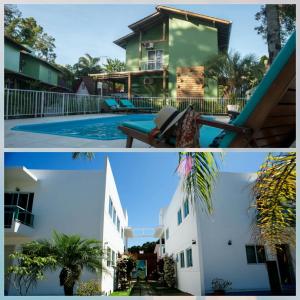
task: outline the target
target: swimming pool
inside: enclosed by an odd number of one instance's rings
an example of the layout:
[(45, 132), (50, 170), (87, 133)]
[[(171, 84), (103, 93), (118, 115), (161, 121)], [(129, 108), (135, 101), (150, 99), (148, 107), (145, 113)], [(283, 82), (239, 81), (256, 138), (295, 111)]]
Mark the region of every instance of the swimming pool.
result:
[[(149, 121), (154, 119), (155, 114), (132, 114), (130, 115), (121, 115), (110, 117), (104, 117), (70, 121), (66, 121), (46, 123), (33, 124), (25, 125), (21, 125), (13, 127), (12, 130), (19, 131), (34, 133), (38, 133), (62, 136), (98, 140), (111, 140), (126, 139), (126, 135), (123, 134), (118, 128), (118, 126), (127, 121)], [(202, 116), (202, 117), (213, 120), (222, 120), (222, 116), (207, 116)]]
[(17, 126), (12, 128), (12, 130), (29, 132), (34, 133), (40, 133), (63, 136), (91, 139), (98, 140), (109, 140), (124, 139), (127, 137), (117, 127), (126, 121), (144, 121), (153, 120), (155, 115), (153, 114), (132, 114), (130, 115), (126, 115), (109, 117), (105, 117), (88, 119), (71, 121), (67, 121), (48, 123), (43, 123), (28, 125), (23, 125)]

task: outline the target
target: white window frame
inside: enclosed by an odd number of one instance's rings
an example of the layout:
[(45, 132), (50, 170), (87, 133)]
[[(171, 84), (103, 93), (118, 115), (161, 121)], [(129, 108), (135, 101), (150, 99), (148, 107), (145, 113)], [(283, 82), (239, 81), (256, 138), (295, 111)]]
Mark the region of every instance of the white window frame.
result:
[[(151, 49), (147, 50), (147, 70), (159, 70), (163, 69), (164, 54), (164, 50), (162, 49)], [(161, 67), (159, 68), (156, 66), (158, 65), (157, 58), (157, 52), (158, 52), (160, 51), (162, 52), (161, 59), (161, 63), (160, 61)], [(149, 52), (155, 52), (155, 59), (153, 60), (149, 60)], [(151, 64), (154, 64), (154, 68), (149, 68), (150, 63)]]
[[(246, 244), (245, 247), (246, 260), (248, 265), (254, 265), (261, 264), (265, 264), (267, 259), (266, 258), (266, 250), (264, 245), (260, 245)], [(247, 252), (246, 248), (248, 247), (246, 246), (250, 247), (254, 247), (255, 258), (256, 262), (248, 262)], [(265, 258), (265, 262), (258, 262), (257, 246), (258, 247), (263, 247), (264, 249)]]

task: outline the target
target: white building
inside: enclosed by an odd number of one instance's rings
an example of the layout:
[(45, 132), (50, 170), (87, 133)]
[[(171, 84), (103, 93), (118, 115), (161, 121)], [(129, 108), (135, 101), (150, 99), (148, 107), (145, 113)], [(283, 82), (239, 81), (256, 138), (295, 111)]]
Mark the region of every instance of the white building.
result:
[[(22, 243), (43, 238), (50, 238), (53, 230), (67, 234), (78, 234), (84, 238), (91, 238), (101, 240), (109, 258), (103, 261), (108, 271), (101, 274), (91, 274), (85, 271), (80, 280), (98, 279), (104, 292), (108, 294), (114, 289), (114, 265), (116, 261), (117, 255), (124, 252), (124, 230), (128, 225), (128, 218), (127, 213), (122, 207), (108, 158), (104, 171), (58, 170), (29, 170), (24, 167), (16, 168), (9, 168), (5, 170), (5, 270), (9, 265), (9, 254), (18, 248)], [(63, 295), (63, 288), (59, 284), (59, 269), (57, 272), (47, 273), (45, 280), (39, 282), (37, 287), (32, 290), (32, 295)], [(17, 294), (11, 282), (6, 278), (5, 285), (5, 292), (9, 295)]]
[[(211, 282), (215, 278), (232, 281), (231, 292), (247, 292), (252, 291), (256, 292), (269, 291), (272, 280), (276, 280), (276, 275), (284, 289), (295, 288), (295, 249), (288, 245), (284, 245), (284, 251), (271, 258), (265, 246), (253, 244), (251, 225), (255, 217), (254, 212), (249, 209), (251, 202), (251, 187), (256, 175), (254, 174), (221, 173), (216, 183), (213, 193), (214, 214), (209, 217), (201, 208), (199, 204), (193, 204), (185, 198), (182, 189), (182, 181), (179, 185), (169, 205), (160, 211), (160, 223), (163, 228), (161, 239), (165, 243), (155, 250), (162, 258), (165, 254), (172, 255), (176, 259), (177, 279), (177, 287), (181, 290), (196, 295), (203, 295), (212, 293)], [(266, 260), (273, 260), (276, 267), (268, 272)]]

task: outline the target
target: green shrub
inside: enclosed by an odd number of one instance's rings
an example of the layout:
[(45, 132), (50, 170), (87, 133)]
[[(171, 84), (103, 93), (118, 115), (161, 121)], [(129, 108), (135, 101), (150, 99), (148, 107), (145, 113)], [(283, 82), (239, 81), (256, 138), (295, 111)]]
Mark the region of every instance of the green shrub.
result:
[(175, 266), (175, 262), (172, 256), (169, 256), (167, 255), (163, 258), (164, 262), (164, 279), (168, 287), (174, 287), (176, 283), (176, 279), (175, 274), (176, 273)]
[(100, 283), (96, 280), (91, 280), (84, 282), (80, 282), (77, 289), (77, 295), (80, 296), (90, 296), (101, 295), (101, 288)]

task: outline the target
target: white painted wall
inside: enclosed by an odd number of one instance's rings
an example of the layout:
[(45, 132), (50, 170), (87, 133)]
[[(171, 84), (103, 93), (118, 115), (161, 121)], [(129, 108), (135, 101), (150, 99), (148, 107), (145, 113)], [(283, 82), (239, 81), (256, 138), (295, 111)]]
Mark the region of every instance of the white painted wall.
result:
[[(196, 295), (201, 295), (200, 276), (200, 268), (198, 250), (198, 237), (196, 221), (196, 216), (192, 208), (191, 203), (189, 203), (189, 214), (185, 219), (183, 212), (183, 203), (185, 199), (182, 192), (181, 182), (180, 182), (170, 204), (167, 208), (162, 210), (160, 218), (164, 226), (165, 238), (167, 228), (169, 228), (169, 239), (165, 239), (165, 245), (166, 253), (169, 255), (173, 254), (174, 260), (178, 254), (177, 271), (177, 285), (180, 290)], [(192, 254), (193, 266), (186, 268), (186, 249), (192, 248)], [(185, 260), (185, 268), (180, 268), (180, 260), (179, 253), (184, 250)], [(177, 223), (177, 213), (180, 207), (182, 211), (182, 222), (179, 226)], [(196, 240), (196, 244), (192, 244), (192, 240)]]
[[(118, 253), (122, 254), (124, 251), (124, 240), (121, 236), (121, 228), (125, 229), (124, 228), (128, 226), (128, 219), (127, 212), (123, 210), (120, 200), (110, 164), (107, 159), (106, 164), (105, 189), (104, 209), (103, 220), (103, 241), (105, 249), (108, 247)], [(113, 289), (114, 267), (107, 267), (107, 272), (103, 272), (102, 290), (109, 294)], [(120, 220), (120, 232), (118, 232), (116, 223), (115, 225), (109, 213), (109, 201), (110, 197), (116, 210), (116, 214)]]
[[(183, 207), (184, 197), (180, 183), (168, 207), (160, 211), (160, 222), (164, 227), (164, 231), (169, 228), (170, 239), (166, 241), (166, 253), (175, 255), (189, 247), (193, 249), (193, 268), (180, 269), (179, 258), (177, 263), (178, 281), (178, 288), (186, 292), (196, 295), (204, 295), (211, 292), (211, 281), (215, 278), (221, 278), (232, 282), (232, 291), (253, 290), (257, 291), (264, 290), (269, 290), (269, 282), (267, 270), (265, 264), (248, 264), (247, 262), (245, 246), (253, 243), (251, 226), (253, 218), (253, 211), (249, 210), (250, 205), (252, 200), (251, 195), (251, 187), (256, 175), (243, 173), (225, 173), (220, 174), (215, 186), (213, 193), (214, 212), (212, 216), (208, 216), (201, 208), (199, 204), (190, 208), (190, 215), (179, 225), (177, 225), (177, 212), (180, 206)], [(196, 245), (192, 245), (192, 240), (196, 240)], [(228, 240), (232, 240), (232, 245), (228, 245)]]
[[(107, 169), (103, 172), (98, 171), (64, 170), (30, 170), (39, 180), (35, 183), (30, 184), (22, 182), (22, 180), (12, 180), (14, 170), (10, 169), (5, 170), (5, 176), (11, 180), (5, 180), (5, 191), (15, 191), (17, 186), (22, 191), (34, 192), (33, 208), (32, 212), (34, 215), (34, 227), (29, 234), (25, 236), (20, 232), (14, 234), (8, 230), (5, 230), (5, 245), (19, 245), (25, 241), (51, 237), (51, 233), (53, 229), (68, 234), (78, 234), (85, 238), (93, 238), (101, 241), (105, 241), (122, 254), (124, 245), (119, 233), (110, 226), (106, 224), (108, 208), (107, 201), (110, 194), (115, 203), (119, 214), (122, 226), (126, 226), (127, 220), (121, 212), (123, 212), (109, 163), (107, 160)], [(47, 274), (47, 279), (39, 283), (37, 288), (33, 290), (32, 295), (63, 295), (63, 288), (59, 286), (58, 272)], [(84, 272), (81, 280), (86, 280), (98, 277), (105, 292), (113, 290), (113, 281), (109, 273), (104, 276), (91, 274)], [(10, 286), (10, 294), (14, 293)], [(29, 226), (22, 225), (24, 228)]]
[[(265, 264), (247, 264), (245, 245), (252, 244), (251, 233), (252, 235), (251, 225), (254, 216), (249, 209), (251, 202), (251, 184), (255, 179), (255, 174), (221, 173), (215, 187), (213, 195), (214, 211), (213, 216), (208, 216), (203, 213), (199, 215), (202, 244), (205, 292), (211, 292), (211, 280), (217, 277), (232, 281), (232, 291), (245, 290), (269, 290), (269, 284), (267, 270)], [(228, 240), (232, 240), (232, 245), (228, 245)]]
[(89, 92), (86, 87), (85, 83), (82, 81), (81, 82), (77, 90), (76, 94), (81, 95), (90, 95)]

